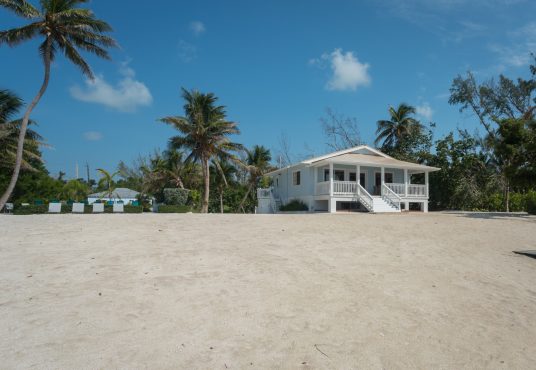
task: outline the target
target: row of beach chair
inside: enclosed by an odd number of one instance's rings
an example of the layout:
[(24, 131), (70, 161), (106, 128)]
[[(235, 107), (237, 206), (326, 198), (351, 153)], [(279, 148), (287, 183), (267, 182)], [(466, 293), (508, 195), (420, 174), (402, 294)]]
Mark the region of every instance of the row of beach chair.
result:
[[(48, 213), (61, 213), (61, 209), (62, 203), (58, 203), (49, 203)], [(85, 203), (72, 203), (72, 213), (84, 213)], [(92, 213), (104, 213), (104, 203), (92, 203)], [(124, 213), (124, 203), (113, 203), (113, 213)]]

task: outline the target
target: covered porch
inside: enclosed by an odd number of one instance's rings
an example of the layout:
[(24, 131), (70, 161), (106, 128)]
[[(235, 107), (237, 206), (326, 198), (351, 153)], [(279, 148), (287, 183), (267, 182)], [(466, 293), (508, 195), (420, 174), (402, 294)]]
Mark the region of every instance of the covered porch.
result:
[(329, 200), (329, 212), (335, 206), (330, 199), (336, 199), (340, 201), (357, 201), (361, 203), (369, 203), (372, 208), (376, 198), (383, 198), (388, 203), (392, 204), (395, 208), (409, 210), (409, 203), (418, 203), (422, 211), (427, 212), (429, 192), (429, 171), (413, 168), (402, 168), (380, 165), (356, 164), (352, 165), (334, 160), (327, 163), (317, 163), (314, 172), (314, 193), (315, 199)]

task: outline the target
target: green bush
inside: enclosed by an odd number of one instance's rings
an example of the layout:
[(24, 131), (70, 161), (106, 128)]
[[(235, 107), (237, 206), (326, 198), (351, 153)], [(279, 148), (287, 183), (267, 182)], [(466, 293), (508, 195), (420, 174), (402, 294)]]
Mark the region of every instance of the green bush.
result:
[(186, 213), (191, 211), (190, 207), (189, 206), (181, 205), (165, 205), (163, 204), (158, 206), (158, 213)]
[(16, 215), (23, 215), (40, 214), (44, 214), (48, 212), (48, 205), (42, 204), (40, 205), (29, 205), (27, 206), (15, 205), (13, 212)]
[(186, 189), (172, 188), (166, 188), (163, 190), (164, 198), (164, 203), (167, 205), (177, 205), (182, 206), (187, 204), (188, 199), (190, 191)]
[(295, 199), (280, 207), (280, 211), (286, 212), (297, 211), (308, 211), (309, 209), (307, 205), (303, 202), (300, 200)]
[(525, 196), (525, 203), (526, 211), (530, 214), (536, 215), (536, 191), (529, 191)]
[(526, 194), (518, 193), (511, 193), (510, 196), (509, 208), (510, 212), (521, 212), (526, 210)]
[(504, 199), (501, 193), (496, 193), (491, 195), (488, 197), (487, 206), (488, 204), (487, 210), (491, 212), (502, 211), (504, 210)]
[(144, 209), (143, 206), (137, 206), (129, 205), (125, 205), (124, 208), (124, 213), (142, 213)]

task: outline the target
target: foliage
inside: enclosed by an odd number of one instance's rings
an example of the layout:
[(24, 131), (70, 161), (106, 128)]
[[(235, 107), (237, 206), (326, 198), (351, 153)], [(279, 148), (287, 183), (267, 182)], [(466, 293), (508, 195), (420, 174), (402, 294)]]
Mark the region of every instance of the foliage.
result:
[[(224, 189), (222, 194), (221, 194), (223, 202), (223, 213), (237, 213), (242, 211), (241, 204), (248, 187), (240, 183), (236, 183), (231, 186)], [(209, 204), (209, 212), (217, 213), (221, 212), (221, 207), (219, 194), (211, 193), (211, 196)], [(253, 213), (257, 202), (256, 197), (247, 197), (245, 202), (242, 205), (244, 213)]]
[(280, 207), (280, 211), (285, 212), (308, 211), (309, 209), (307, 205), (303, 202), (301, 200), (295, 199), (287, 203), (287, 204), (283, 205)]
[(115, 184), (114, 178), (119, 175), (119, 171), (112, 173), (105, 170), (101, 168), (96, 169), (102, 175), (98, 182), (97, 190), (102, 191), (110, 198), (112, 197), (113, 193), (117, 187), (116, 182)]
[(526, 209), (526, 210), (529, 214), (536, 215), (536, 191), (532, 191), (528, 192), (525, 199)]
[[(0, 90), (0, 167), (10, 169), (14, 167), (18, 140), (22, 120), (18, 119), (13, 118), (23, 106), (23, 102), (17, 95), (10, 91), (6, 90)], [(27, 170), (36, 171), (37, 169), (31, 164), (37, 162), (42, 162), (38, 148), (43, 145), (43, 138), (34, 130), (28, 129), (25, 138), (22, 163), (22, 170)], [(29, 124), (35, 125), (35, 121), (29, 121)]]
[(192, 211), (190, 207), (185, 205), (166, 205), (162, 204), (158, 206), (158, 213), (185, 213), (190, 212)]
[(236, 159), (231, 153), (242, 149), (241, 145), (230, 141), (228, 136), (240, 133), (236, 123), (226, 120), (226, 114), (225, 107), (216, 105), (217, 97), (211, 93), (204, 94), (195, 90), (189, 91), (183, 88), (182, 95), (186, 102), (184, 106), (185, 116), (169, 116), (160, 120), (175, 127), (181, 134), (170, 139), (171, 148), (184, 149), (190, 151), (186, 161), (197, 161), (201, 163), (204, 181), (203, 201), (201, 211), (208, 212), (208, 205), (210, 189), (210, 179), (209, 162), (216, 157), (223, 159)]
[(243, 165), (249, 176), (247, 190), (240, 204), (240, 209), (245, 212), (243, 205), (245, 204), (249, 196), (256, 197), (256, 193), (254, 190), (258, 185), (259, 180), (263, 177), (265, 173), (269, 172), (272, 168), (270, 164), (271, 159), (271, 155), (269, 150), (263, 146), (256, 145), (250, 150), (246, 150), (246, 159)]
[(163, 190), (164, 196), (164, 201), (166, 205), (179, 205), (181, 206), (186, 205), (189, 197), (189, 190), (185, 189), (171, 188), (166, 188)]
[(71, 180), (65, 183), (63, 187), (61, 195), (63, 199), (69, 200), (80, 201), (84, 201), (87, 197), (90, 191), (90, 190), (86, 183), (76, 179), (75, 180)]
[(422, 129), (422, 125), (413, 116), (416, 112), (415, 108), (402, 102), (397, 108), (391, 107), (388, 110), (390, 118), (386, 120), (381, 120), (377, 121), (377, 128), (376, 132), (377, 136), (375, 142), (376, 146), (381, 143), (382, 150), (387, 150), (395, 148), (404, 137), (413, 133), (419, 132)]
[(44, 204), (40, 205), (31, 205), (25, 206), (15, 205), (13, 212), (14, 215), (23, 215), (40, 214), (44, 214), (48, 212), (48, 205)]

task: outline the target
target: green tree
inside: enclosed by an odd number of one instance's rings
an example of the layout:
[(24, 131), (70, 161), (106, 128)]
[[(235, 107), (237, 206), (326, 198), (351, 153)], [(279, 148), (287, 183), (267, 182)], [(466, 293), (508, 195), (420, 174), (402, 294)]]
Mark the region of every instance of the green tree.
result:
[(377, 121), (377, 126), (375, 144), (377, 147), (381, 142), (381, 147), (383, 150), (395, 148), (405, 137), (411, 134), (421, 132), (422, 126), (413, 116), (416, 112), (415, 108), (402, 102), (396, 109), (390, 106), (388, 110), (390, 118), (386, 120), (381, 120)]
[(219, 199), (219, 203), (220, 213), (224, 213), (224, 192), (229, 186), (235, 182), (233, 177), (237, 174), (237, 169), (235, 165), (230, 162), (225, 160), (221, 161), (215, 160), (210, 168), (211, 172), (212, 186), (216, 189)]
[(271, 155), (269, 150), (263, 146), (256, 145), (250, 150), (246, 150), (246, 159), (244, 165), (249, 175), (247, 186), (247, 190), (240, 204), (239, 208), (245, 213), (244, 205), (251, 192), (257, 186), (259, 181), (264, 175), (266, 173), (272, 169), (270, 163), (271, 159)]
[(237, 160), (232, 152), (243, 149), (241, 145), (230, 141), (229, 136), (235, 134), (239, 134), (238, 124), (226, 120), (225, 107), (216, 105), (217, 97), (211, 93), (205, 94), (195, 90), (189, 91), (183, 88), (182, 95), (185, 101), (184, 110), (186, 116), (171, 116), (163, 118), (160, 121), (174, 126), (181, 134), (170, 139), (170, 147), (177, 149), (184, 149), (190, 152), (186, 160), (187, 162), (191, 160), (200, 162), (202, 168), (204, 187), (201, 211), (205, 214), (208, 210), (210, 187), (210, 176), (209, 163), (214, 158)]
[[(89, 193), (89, 189), (86, 183), (76, 179), (70, 180), (65, 183), (62, 190), (62, 195), (63, 199), (69, 200), (82, 201), (86, 199)], [(62, 180), (57, 180), (60, 181)]]
[(0, 0), (0, 6), (31, 22), (24, 26), (0, 32), (0, 44), (6, 44), (13, 47), (25, 41), (38, 37), (43, 40), (39, 47), (39, 51), (43, 59), (44, 67), (44, 77), (40, 90), (28, 106), (21, 122), (14, 169), (11, 179), (4, 193), (0, 198), (0, 210), (5, 205), (15, 187), (20, 171), (23, 159), (25, 139), (31, 113), (44, 94), (49, 84), (51, 62), (55, 60), (56, 54), (60, 51), (88, 77), (93, 79), (93, 74), (89, 66), (80, 54), (79, 49), (105, 59), (110, 59), (106, 48), (116, 46), (116, 42), (103, 33), (111, 31), (111, 27), (105, 22), (96, 18), (90, 10), (78, 7), (79, 5), (87, 2), (87, 0), (41, 0), (39, 9), (25, 0)]
[(111, 173), (103, 169), (99, 168), (96, 170), (101, 174), (101, 178), (98, 183), (98, 187), (99, 189), (103, 189), (106, 194), (107, 194), (109, 198), (112, 198), (114, 190), (116, 189), (116, 184), (114, 181), (114, 177), (115, 177), (121, 173), (118, 171)]
[[(23, 104), (21, 99), (13, 93), (7, 90), (0, 90), (0, 168), (12, 169), (16, 160), (16, 153), (21, 124), (21, 119), (12, 119), (19, 111)], [(25, 142), (21, 166), (23, 170), (38, 171), (31, 163), (36, 162), (42, 163), (41, 157), (38, 148), (44, 145), (42, 137), (34, 130), (28, 129), (25, 138)], [(29, 124), (36, 124), (30, 120)]]

